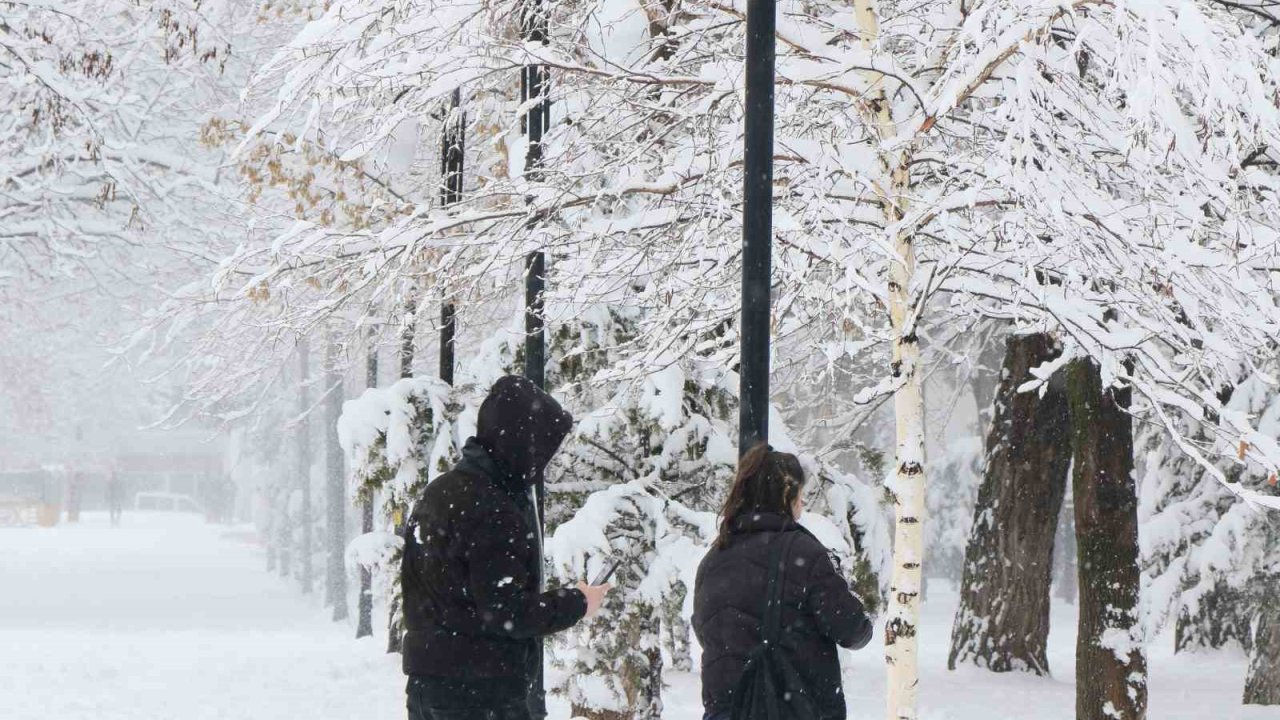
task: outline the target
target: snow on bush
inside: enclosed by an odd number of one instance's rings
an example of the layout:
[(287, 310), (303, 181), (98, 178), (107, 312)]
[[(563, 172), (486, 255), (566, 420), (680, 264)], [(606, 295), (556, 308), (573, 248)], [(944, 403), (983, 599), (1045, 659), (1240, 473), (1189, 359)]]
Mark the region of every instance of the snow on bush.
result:
[(426, 484), (430, 477), (452, 463), (460, 446), (450, 418), (457, 418), (456, 406), (452, 406), (453, 392), (449, 385), (433, 377), (403, 378), (386, 388), (369, 388), (358, 398), (344, 402), (337, 430), (340, 443), (352, 468), (357, 493), (380, 491), (387, 493), (389, 506), (403, 509), (412, 497), (412, 490)]
[[(572, 630), (557, 645), (557, 660), (570, 667), (563, 690), (577, 713), (592, 714), (627, 711), (637, 718), (657, 718), (661, 711), (661, 669), (666, 666), (691, 671), (695, 649), (690, 626), (693, 582), (697, 567), (716, 536), (719, 510), (736, 469), (737, 375), (706, 359), (662, 356), (624, 383), (583, 383), (574, 387), (574, 402), (593, 408), (574, 411), (581, 419), (555, 463), (548, 517), (562, 516), (546, 545), (553, 570), (564, 583), (591, 578), (614, 559), (623, 559), (602, 615)], [(889, 565), (889, 532), (879, 492), (796, 447), (777, 408), (771, 409), (771, 443), (777, 450), (797, 453), (807, 473), (809, 511), (801, 521), (830, 549), (871, 608), (878, 604)], [(623, 356), (612, 366), (606, 361), (595, 374), (607, 376), (611, 367), (628, 362)], [(625, 324), (625, 319), (615, 315), (611, 321)]]

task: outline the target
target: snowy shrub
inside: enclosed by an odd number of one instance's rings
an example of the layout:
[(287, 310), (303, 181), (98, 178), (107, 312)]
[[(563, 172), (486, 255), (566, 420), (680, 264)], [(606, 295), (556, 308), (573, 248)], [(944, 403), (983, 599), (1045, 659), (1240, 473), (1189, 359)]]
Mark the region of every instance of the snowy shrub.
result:
[[(1272, 687), (1256, 675), (1266, 665), (1264, 658), (1280, 657), (1280, 647), (1275, 647), (1271, 635), (1257, 631), (1268, 607), (1274, 602), (1280, 576), (1280, 528), (1272, 515), (1217, 483), (1205, 481), (1206, 469), (1182, 453), (1162, 429), (1145, 431), (1140, 446), (1140, 542), (1142, 553), (1143, 628), (1149, 641), (1171, 622), (1176, 623), (1175, 646), (1179, 651), (1222, 647), (1234, 641), (1253, 655), (1247, 688)], [(1280, 391), (1260, 373), (1254, 373), (1233, 389), (1227, 411), (1259, 418), (1259, 431), (1273, 438), (1280, 437)], [(1254, 463), (1219, 461), (1219, 472), (1263, 497), (1280, 495), (1275, 479)], [(1196, 421), (1182, 416), (1174, 420), (1184, 426), (1184, 436), (1206, 444), (1211, 443)], [(1227, 448), (1217, 448), (1217, 456), (1231, 456)]]
[(402, 541), (387, 529), (396, 531), (422, 489), (433, 477), (450, 468), (457, 459), (469, 428), (464, 416), (464, 398), (475, 394), (468, 388), (456, 389), (432, 377), (404, 378), (385, 388), (368, 388), (360, 397), (345, 402), (337, 428), (339, 440), (351, 468), (352, 496), (362, 502), (380, 498), (380, 513), (385, 529), (357, 537), (347, 548), (347, 567), (360, 565), (371, 570), (379, 594), (398, 610), (400, 593), (398, 571)]
[[(580, 421), (553, 465), (556, 482), (549, 486), (548, 518), (560, 518), (547, 545), (553, 569), (565, 583), (592, 577), (615, 558), (624, 560), (601, 616), (573, 630), (559, 645), (560, 661), (570, 668), (564, 688), (577, 714), (595, 718), (657, 718), (661, 711), (661, 668), (668, 664), (678, 670), (693, 670), (692, 593), (696, 568), (715, 537), (718, 512), (736, 469), (737, 376), (711, 361), (662, 357), (635, 381), (576, 388), (575, 402), (595, 402), (588, 412), (573, 408)], [(777, 450), (797, 453), (809, 479), (809, 509), (803, 521), (829, 548), (870, 609), (878, 606), (889, 560), (889, 534), (880, 492), (797, 448), (775, 408), (771, 417), (771, 443)]]
[(612, 581), (616, 589), (607, 597), (602, 613), (568, 632), (562, 644), (563, 659), (572, 668), (565, 690), (576, 714), (595, 718), (630, 717), (652, 720), (662, 717), (661, 690), (664, 661), (689, 670), (686, 604), (697, 563), (707, 547), (703, 534), (714, 529), (714, 518), (708, 513), (696, 513), (658, 495), (650, 486), (633, 480), (592, 494), (572, 519), (560, 525), (548, 543), (548, 551), (561, 578), (567, 582), (595, 577), (609, 562), (623, 561)]
[(383, 494), (383, 511), (390, 519), (406, 512), (416, 496), (432, 477), (448, 469), (457, 459), (465, 436), (460, 436), (456, 428), (463, 405), (461, 392), (433, 377), (403, 378), (387, 388), (368, 388), (360, 397), (345, 402), (338, 426), (339, 441), (353, 469), (354, 492), (359, 498), (365, 499), (375, 492)]

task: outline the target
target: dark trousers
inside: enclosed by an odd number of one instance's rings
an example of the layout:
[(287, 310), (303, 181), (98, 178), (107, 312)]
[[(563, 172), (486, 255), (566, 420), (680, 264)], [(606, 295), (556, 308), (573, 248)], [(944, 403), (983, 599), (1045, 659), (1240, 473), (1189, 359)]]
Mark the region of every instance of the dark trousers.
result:
[(442, 697), (428, 684), (415, 681), (411, 678), (406, 689), (407, 699), (408, 720), (533, 720), (528, 699), (503, 700), (491, 705), (491, 698), (480, 696), (475, 697), (474, 702), (461, 702), (455, 693), (449, 693)]

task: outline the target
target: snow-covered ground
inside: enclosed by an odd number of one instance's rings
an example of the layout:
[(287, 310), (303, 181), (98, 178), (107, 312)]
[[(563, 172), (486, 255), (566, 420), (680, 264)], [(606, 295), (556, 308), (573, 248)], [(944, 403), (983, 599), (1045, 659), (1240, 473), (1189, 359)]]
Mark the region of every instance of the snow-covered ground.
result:
[(263, 555), (243, 529), (209, 525), (192, 516), (126, 513), (122, 528), (110, 528), (105, 515), (85, 514), (79, 525), (48, 529), (0, 529), (0, 718), (11, 720), (338, 720), (403, 717), (403, 685), (397, 657), (386, 657), (380, 640), (357, 642), (347, 627), (329, 622), (317, 598), (303, 598), (294, 584), (264, 571)]
[[(79, 525), (44, 529), (0, 529), (0, 718), (7, 720), (379, 720), (403, 717), (403, 683), (397, 657), (383, 654), (384, 639), (353, 641), (351, 626), (329, 622), (317, 596), (303, 598), (295, 585), (265, 572), (262, 555), (249, 530), (208, 525), (194, 517), (133, 513), (118, 530), (109, 527), (104, 515), (87, 514)], [(1073, 660), (1074, 608), (1055, 605), (1049, 658), (1057, 679), (994, 675), (970, 669), (952, 673), (945, 669), (946, 644), (955, 595), (932, 586), (922, 629), (922, 699), (925, 720), (1068, 720), (1074, 717)], [(1237, 653), (1176, 657), (1160, 647), (1153, 651), (1151, 718), (1155, 720), (1279, 720), (1280, 709), (1239, 706), (1245, 659)], [(875, 646), (846, 658), (851, 718), (882, 718), (884, 670)], [(677, 674), (667, 695), (667, 718), (689, 720), (700, 718), (696, 678)], [(567, 707), (553, 700), (553, 718), (567, 718)]]

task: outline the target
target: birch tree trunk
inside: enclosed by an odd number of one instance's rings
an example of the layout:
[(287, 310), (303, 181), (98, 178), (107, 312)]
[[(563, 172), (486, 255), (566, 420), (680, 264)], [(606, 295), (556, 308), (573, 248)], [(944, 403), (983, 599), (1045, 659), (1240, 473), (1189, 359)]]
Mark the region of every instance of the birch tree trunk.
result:
[(1030, 370), (1057, 357), (1060, 352), (1048, 334), (1009, 337), (988, 440), (983, 482), (979, 490), (960, 590), (960, 604), (954, 621), (948, 667), (954, 670), (958, 662), (968, 662), (995, 672), (1026, 671), (1048, 675), (1047, 645), (1054, 546), (1070, 461), (1068, 406), (1060, 383), (1051, 384), (1042, 395), (1035, 392), (1018, 393), (1018, 388), (1032, 378)]
[(1099, 368), (1092, 360), (1075, 360), (1067, 369), (1068, 394), (1071, 411), (1073, 463), (1073, 485), (1079, 568), (1079, 614), (1076, 656), (1077, 678), (1076, 720), (1144, 720), (1147, 708), (1147, 676), (1145, 650), (1138, 626), (1138, 604), (1140, 580), (1132, 418), (1126, 412), (1131, 391), (1103, 388)]
[[(891, 373), (900, 383), (893, 397), (896, 428), (896, 466), (891, 488), (895, 509), (895, 535), (885, 638), (888, 687), (888, 719), (893, 720), (915, 720), (917, 715), (918, 657), (918, 630), (921, 596), (925, 505), (924, 406), (920, 367), (920, 354), (912, 292), (917, 273), (913, 237), (901, 234), (895, 240), (896, 257), (891, 261), (889, 285), (890, 313), (893, 338)], [(906, 210), (907, 169), (905, 156), (892, 175), (893, 196), (886, 204), (889, 223), (899, 221)], [(887, 103), (881, 102), (881, 115), (888, 119)]]
[[(918, 656), (918, 629), (921, 596), (925, 503), (924, 410), (915, 309), (913, 305), (916, 277), (914, 238), (908, 233), (894, 236), (895, 257), (890, 261), (888, 291), (893, 342), (891, 372), (898, 385), (893, 397), (896, 428), (896, 465), (891, 489), (895, 507), (895, 535), (885, 635), (887, 674), (887, 717), (891, 720), (917, 720)], [(910, 148), (898, 150), (882, 150), (879, 157), (879, 181), (872, 184), (879, 189), (886, 227), (901, 222), (908, 208)], [(881, 141), (895, 136), (896, 129), (883, 78), (873, 77), (871, 86), (876, 88), (868, 102), (877, 136)], [(879, 22), (874, 0), (855, 0), (854, 6), (864, 48), (871, 49), (879, 42)]]
[(910, 305), (910, 291), (915, 272), (914, 249), (910, 238), (902, 237), (897, 242), (898, 257), (893, 264), (890, 283), (890, 308), (894, 339), (892, 374), (902, 382), (894, 397), (896, 425), (896, 467), (892, 490), (896, 515), (893, 561), (885, 639), (888, 674), (888, 717), (892, 720), (913, 720), (917, 717), (918, 647), (917, 631), (919, 618), (923, 551), (923, 524), (925, 508), (924, 406), (919, 369), (919, 347)]

